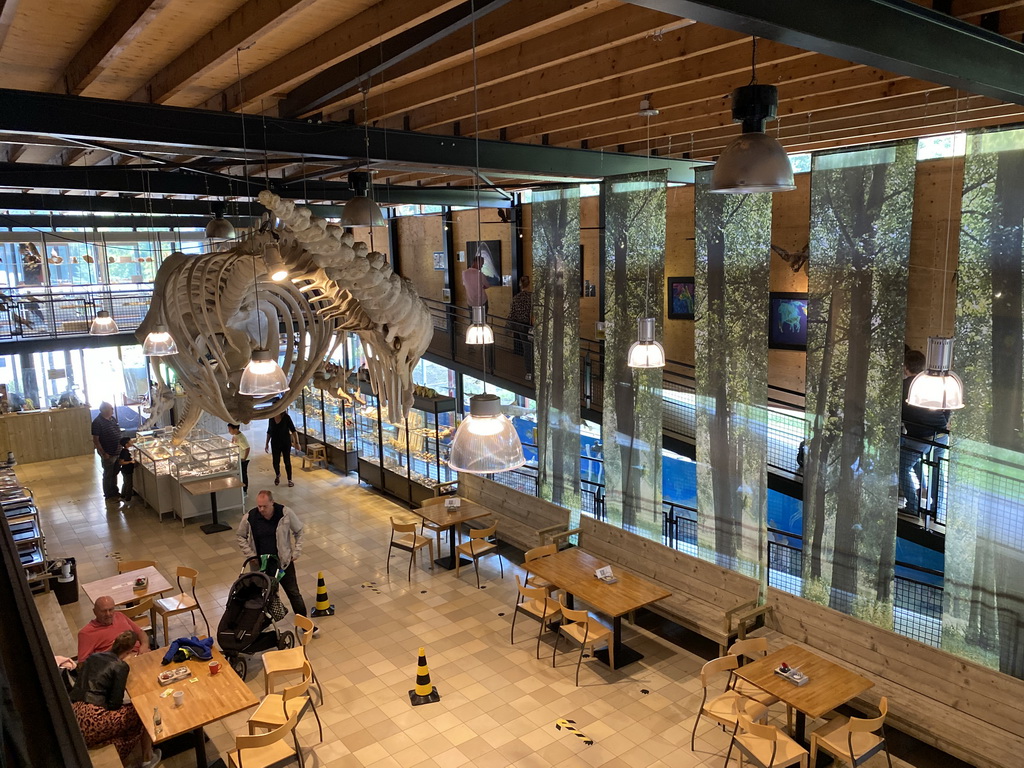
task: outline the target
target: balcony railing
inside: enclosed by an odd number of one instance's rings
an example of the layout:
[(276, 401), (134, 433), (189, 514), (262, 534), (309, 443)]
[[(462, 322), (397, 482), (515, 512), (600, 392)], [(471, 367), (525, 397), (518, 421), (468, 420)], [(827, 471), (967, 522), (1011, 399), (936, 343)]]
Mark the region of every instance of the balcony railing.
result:
[(103, 309), (109, 312), (122, 332), (133, 332), (142, 321), (152, 301), (152, 287), (119, 290), (101, 286), (95, 286), (69, 291), (52, 291), (44, 289), (8, 289), (0, 294), (0, 341), (55, 338), (87, 335), (93, 318)]

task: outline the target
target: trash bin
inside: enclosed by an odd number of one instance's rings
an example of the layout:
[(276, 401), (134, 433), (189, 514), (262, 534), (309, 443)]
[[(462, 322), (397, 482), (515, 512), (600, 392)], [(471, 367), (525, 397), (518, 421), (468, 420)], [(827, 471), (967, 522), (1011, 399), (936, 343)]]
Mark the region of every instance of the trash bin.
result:
[(79, 597), (78, 581), (77, 576), (76, 561), (74, 557), (67, 557), (62, 559), (64, 560), (64, 566), (55, 581), (54, 586), (54, 592), (59, 604), (64, 605), (78, 601)]

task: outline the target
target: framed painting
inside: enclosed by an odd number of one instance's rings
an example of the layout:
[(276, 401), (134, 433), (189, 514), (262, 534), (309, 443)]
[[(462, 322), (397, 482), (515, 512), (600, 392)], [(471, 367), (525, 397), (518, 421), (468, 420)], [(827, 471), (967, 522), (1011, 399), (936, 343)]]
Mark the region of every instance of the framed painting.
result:
[(480, 268), (487, 280), (489, 286), (502, 286), (501, 240), (490, 240), (488, 241), (467, 241), (467, 257), (469, 266), (473, 267), (477, 257), (481, 258), (483, 262)]
[(693, 319), (695, 303), (695, 280), (691, 277), (669, 277), (667, 281), (667, 316), (671, 319)]
[(768, 347), (774, 349), (806, 350), (807, 342), (807, 316), (808, 298), (806, 293), (790, 293), (772, 292), (770, 296), (768, 340)]

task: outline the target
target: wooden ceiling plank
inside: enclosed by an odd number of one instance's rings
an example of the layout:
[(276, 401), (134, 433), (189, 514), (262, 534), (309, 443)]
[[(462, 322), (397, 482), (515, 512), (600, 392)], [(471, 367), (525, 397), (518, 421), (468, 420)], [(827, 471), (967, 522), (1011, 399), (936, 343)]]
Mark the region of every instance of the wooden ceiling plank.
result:
[(60, 80), (66, 93), (73, 95), (82, 95), (110, 63), (115, 60), (149, 23), (169, 4), (171, 0), (124, 0), (115, 5), (111, 12), (89, 39), (69, 62)]
[(317, 0), (249, 0), (247, 2), (156, 74), (150, 80), (135, 96), (134, 100), (146, 100), (164, 104), (206, 73), (231, 60), (237, 50), (249, 47), (280, 22), (281, 17), (302, 12), (315, 4)]
[(959, 19), (969, 19), (975, 21), (972, 17), (976, 17), (1017, 7), (1021, 5), (1020, 0), (1013, 2), (1000, 2), (996, 0), (955, 0), (952, 4), (952, 16)]
[[(671, 24), (678, 26), (679, 20), (661, 13), (629, 7), (620, 7), (582, 20), (573, 25), (544, 34), (477, 58), (476, 75), (478, 87), (487, 87), (543, 69), (557, 67), (568, 61), (585, 56), (597, 56), (622, 44), (642, 39)], [(472, 93), (474, 78), (473, 63), (469, 61), (390, 91), (386, 99), (371, 99), (366, 118), (372, 121), (403, 113), (431, 103)], [(515, 61), (515, 67), (509, 67), (509, 61)]]
[(0, 0), (0, 49), (2, 49), (7, 35), (10, 29), (18, 7), (19, 0)]

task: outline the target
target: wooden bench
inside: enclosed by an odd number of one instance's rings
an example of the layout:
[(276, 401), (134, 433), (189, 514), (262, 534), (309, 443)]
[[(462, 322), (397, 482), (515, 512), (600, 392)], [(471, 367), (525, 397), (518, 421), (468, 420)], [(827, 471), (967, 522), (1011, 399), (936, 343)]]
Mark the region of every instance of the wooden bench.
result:
[(660, 584), (673, 592), (672, 596), (649, 606), (648, 609), (692, 631), (717, 643), (722, 655), (734, 639), (745, 637), (747, 628), (764, 609), (756, 607), (759, 588), (756, 580), (616, 527), (585, 517), (581, 521), (579, 544), (581, 548), (613, 565)]
[(112, 743), (105, 746), (89, 750), (89, 754), (93, 768), (123, 768), (123, 764), (116, 749)]
[(53, 654), (71, 658), (77, 656), (77, 632), (71, 628), (62, 609), (57, 600), (55, 593), (51, 591), (34, 596), (34, 601)]
[[(480, 476), (462, 473), (459, 478), (459, 495), (477, 503), (493, 511), (497, 520), (497, 538), (525, 551), (544, 544), (544, 536), (559, 532), (566, 532), (569, 525), (569, 511), (565, 508), (523, 493)], [(491, 524), (486, 519), (472, 522), (468, 525), (476, 527), (485, 527)]]
[(795, 642), (872, 680), (876, 684), (850, 704), (870, 716), (877, 715), (879, 698), (888, 697), (889, 712), (886, 723), (897, 729), (979, 768), (1003, 768), (1024, 763), (1024, 681), (982, 666), (831, 609), (775, 589), (769, 589), (767, 626), (752, 633), (766, 636), (773, 650)]

